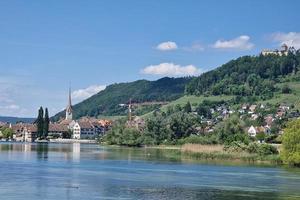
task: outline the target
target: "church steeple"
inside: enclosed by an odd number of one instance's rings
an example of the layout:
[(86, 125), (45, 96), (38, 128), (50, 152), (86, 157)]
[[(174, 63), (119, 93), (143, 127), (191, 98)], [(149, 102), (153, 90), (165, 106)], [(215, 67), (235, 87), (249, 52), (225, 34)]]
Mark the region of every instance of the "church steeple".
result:
[(66, 108), (66, 118), (64, 119), (68, 120), (72, 120), (72, 109), (71, 94), (71, 88), (69, 88), (69, 95), (68, 104)]

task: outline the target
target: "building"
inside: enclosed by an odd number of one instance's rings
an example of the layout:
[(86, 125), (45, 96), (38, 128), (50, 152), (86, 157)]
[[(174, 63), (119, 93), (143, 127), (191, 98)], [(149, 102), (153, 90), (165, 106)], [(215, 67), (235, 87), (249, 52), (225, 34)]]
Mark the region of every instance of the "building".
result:
[(72, 106), (71, 99), (71, 90), (69, 87), (69, 93), (68, 104), (66, 108), (66, 113), (65, 120), (72, 120), (73, 116)]
[(94, 139), (96, 137), (96, 133), (95, 128), (91, 122), (87, 121), (79, 121), (75, 123), (73, 127), (73, 138), (76, 139)]
[(28, 142), (34, 142), (37, 136), (37, 129), (36, 125), (28, 124), (30, 125), (25, 126), (23, 130), (23, 141)]
[(32, 124), (23, 123), (19, 123), (11, 126), (11, 127), (13, 131), (13, 138), (15, 141), (26, 142), (32, 142), (36, 139), (37, 133), (37, 129), (36, 125)]
[(65, 133), (66, 135), (69, 131), (68, 125), (67, 124), (51, 123), (49, 125), (48, 136), (50, 136), (56, 138), (62, 138)]
[(269, 126), (262, 126), (256, 127), (252, 126), (248, 129), (247, 133), (248, 131), (249, 136), (253, 137), (257, 137), (255, 136), (259, 133), (269, 134), (267, 135), (271, 134), (271, 130)]
[(74, 122), (73, 120), (71, 129), (73, 132), (73, 139), (94, 139), (100, 136), (105, 134), (106, 131), (108, 131), (112, 124), (111, 121), (107, 120), (100, 120), (93, 118), (88, 118), (86, 117)]
[(294, 48), (293, 47), (289, 48), (286, 44), (284, 44), (282, 45), (280, 50), (276, 49), (274, 50), (270, 50), (266, 49), (261, 52), (262, 55), (265, 56), (270, 55), (274, 55), (283, 56), (283, 55), (287, 56), (289, 52), (289, 51), (294, 52)]

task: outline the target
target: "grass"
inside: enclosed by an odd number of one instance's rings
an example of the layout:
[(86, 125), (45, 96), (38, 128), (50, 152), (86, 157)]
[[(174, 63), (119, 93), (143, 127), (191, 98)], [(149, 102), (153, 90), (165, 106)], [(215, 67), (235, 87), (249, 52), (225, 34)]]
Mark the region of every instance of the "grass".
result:
[(300, 109), (300, 82), (286, 82), (284, 83), (279, 83), (275, 85), (279, 88), (281, 88), (286, 84), (292, 89), (292, 93), (288, 94), (282, 94), (281, 91), (275, 93), (274, 97), (270, 99), (264, 101), (260, 101), (259, 103), (263, 103), (278, 104), (282, 103), (293, 104), (295, 105), (295, 109)]
[[(194, 106), (194, 109), (197, 105), (201, 103), (205, 100), (214, 101), (218, 101), (222, 100), (226, 101), (230, 100), (235, 97), (233, 96), (222, 95), (218, 96), (210, 96), (206, 97), (202, 95), (200, 96), (190, 95), (186, 95), (173, 101), (167, 104), (162, 106), (161, 109), (163, 111), (167, 111), (167, 107), (170, 106), (174, 106), (178, 104), (182, 106), (183, 106), (188, 102), (190, 102), (193, 108)], [(146, 118), (150, 116), (153, 112), (149, 112), (144, 115), (141, 116), (144, 118)]]
[(185, 144), (181, 147), (181, 151), (185, 152), (202, 153), (225, 153), (223, 145), (207, 145), (191, 144)]
[(279, 155), (273, 155), (261, 156), (257, 154), (253, 154), (245, 152), (228, 152), (224, 150), (224, 146), (222, 145), (210, 145), (190, 144), (186, 144), (181, 147), (181, 151), (182, 155), (186, 157), (191, 159), (202, 160), (223, 160), (242, 161), (252, 163), (262, 163), (281, 164), (281, 159), (280, 161)]

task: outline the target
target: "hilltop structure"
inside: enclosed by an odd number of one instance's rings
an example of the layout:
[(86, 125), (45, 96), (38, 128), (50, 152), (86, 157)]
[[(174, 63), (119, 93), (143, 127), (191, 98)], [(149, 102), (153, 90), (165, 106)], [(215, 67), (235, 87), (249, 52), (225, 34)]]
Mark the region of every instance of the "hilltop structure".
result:
[(285, 44), (282, 45), (280, 50), (277, 49), (273, 50), (266, 49), (261, 52), (262, 55), (264, 56), (271, 55), (286, 56), (287, 56), (289, 52), (295, 53), (296, 51), (294, 47), (289, 47)]

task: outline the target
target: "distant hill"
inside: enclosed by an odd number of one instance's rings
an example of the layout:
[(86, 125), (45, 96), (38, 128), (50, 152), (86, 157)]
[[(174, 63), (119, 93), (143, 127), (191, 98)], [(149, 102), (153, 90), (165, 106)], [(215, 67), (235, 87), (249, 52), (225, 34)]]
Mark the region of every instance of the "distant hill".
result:
[(35, 121), (35, 118), (26, 118), (12, 117), (4, 116), (0, 116), (0, 122), (12, 123), (13, 124), (17, 122), (32, 123)]
[(274, 87), (276, 83), (283, 82), (285, 77), (292, 75), (296, 75), (299, 70), (300, 72), (300, 52), (299, 50), (295, 53), (290, 53), (286, 56), (269, 55), (265, 56), (261, 55), (257, 56), (244, 56), (229, 62), (211, 71), (205, 73), (195, 78), (187, 84), (186, 90), (187, 94), (198, 95), (225, 95), (248, 96), (259, 96), (265, 99), (272, 98), (273, 94), (278, 88)]
[[(134, 82), (114, 84), (110, 85), (106, 89), (74, 106), (74, 117), (77, 118), (84, 116), (123, 116), (127, 114), (127, 107), (119, 104), (126, 104), (131, 97), (133, 103), (140, 102), (163, 101), (175, 101), (169, 104), (181, 103), (187, 100), (197, 101), (207, 99), (216, 99), (220, 98), (231, 99), (237, 104), (242, 102), (289, 103), (294, 104), (296, 108), (300, 108), (299, 92), (300, 72), (300, 50), (285, 56), (272, 55), (244, 56), (231, 61), (213, 70), (207, 72), (197, 77), (189, 78), (163, 78), (156, 81), (139, 80)], [(161, 107), (159, 104), (146, 107), (138, 107), (134, 109), (135, 115), (143, 115)], [(57, 120), (61, 117), (64, 117), (64, 110), (54, 116), (51, 120)], [(173, 100), (184, 97), (177, 101)]]
[[(106, 87), (106, 89), (91, 97), (73, 106), (73, 114), (76, 119), (83, 116), (101, 116), (105, 115), (107, 116), (126, 115), (127, 111), (127, 106), (120, 106), (120, 104), (127, 104), (131, 98), (133, 103), (145, 102), (158, 101), (171, 101), (176, 99), (184, 95), (185, 85), (192, 79), (188, 77), (182, 78), (170, 78), (166, 77), (155, 81), (142, 80), (138, 80), (133, 82), (113, 84)], [(64, 117), (65, 112), (63, 111), (52, 117), (52, 120), (57, 121), (60, 117)]]

